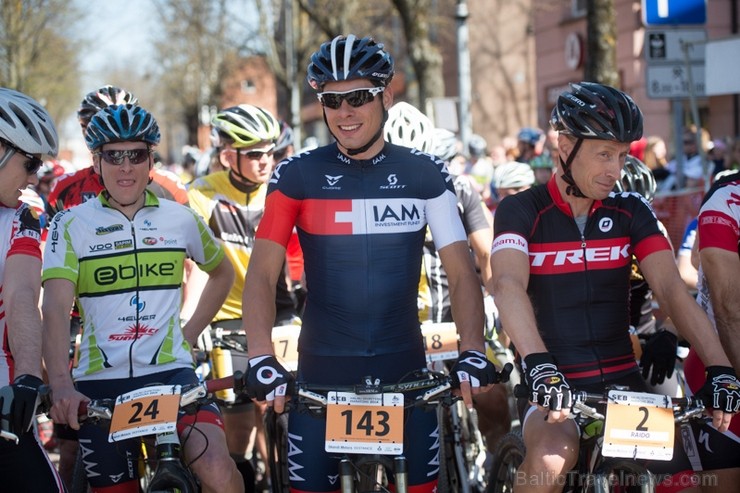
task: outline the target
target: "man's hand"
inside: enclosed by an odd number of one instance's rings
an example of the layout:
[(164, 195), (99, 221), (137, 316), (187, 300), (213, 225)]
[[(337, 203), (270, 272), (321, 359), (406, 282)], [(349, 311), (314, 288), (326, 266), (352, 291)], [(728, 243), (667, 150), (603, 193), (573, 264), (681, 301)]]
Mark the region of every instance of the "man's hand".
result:
[(647, 337), (640, 360), (640, 366), (642, 369), (642, 376), (646, 381), (652, 370), (652, 374), (650, 380), (651, 385), (662, 384), (666, 378), (671, 378), (675, 369), (677, 345), (677, 337), (672, 333), (666, 330), (660, 330)]
[(32, 375), (25, 374), (17, 377), (11, 386), (9, 385), (0, 389), (0, 428), (18, 436), (28, 431), (31, 427), (39, 400), (38, 389), (44, 382), (40, 379)]
[(471, 410), (473, 406), (472, 395), (487, 390), (494, 384), (500, 381), (499, 375), (496, 370), (493, 364), (488, 360), (484, 354), (478, 351), (468, 350), (460, 354), (451, 371), (452, 384), (453, 388), (460, 388), (464, 403)]
[(523, 368), (527, 385), (531, 393), (531, 401), (550, 411), (547, 419), (552, 422), (563, 421), (569, 413), (573, 398), (572, 390), (563, 373), (559, 371), (552, 356), (548, 353), (533, 353), (526, 356), (523, 361)]
[(718, 430), (722, 432), (726, 431), (733, 414), (740, 411), (740, 384), (732, 367), (718, 366), (710, 366), (706, 368), (706, 378), (705, 383), (701, 389), (696, 393), (696, 397), (702, 399), (705, 405), (714, 409), (713, 416), (713, 424)]
[(247, 394), (253, 399), (257, 401), (267, 401), (268, 406), (274, 406), (274, 411), (281, 414), (284, 410), (285, 397), (289, 386), (293, 384), (294, 379), (291, 373), (284, 368), (273, 355), (262, 355), (249, 359), (248, 371), (245, 378), (245, 386)]

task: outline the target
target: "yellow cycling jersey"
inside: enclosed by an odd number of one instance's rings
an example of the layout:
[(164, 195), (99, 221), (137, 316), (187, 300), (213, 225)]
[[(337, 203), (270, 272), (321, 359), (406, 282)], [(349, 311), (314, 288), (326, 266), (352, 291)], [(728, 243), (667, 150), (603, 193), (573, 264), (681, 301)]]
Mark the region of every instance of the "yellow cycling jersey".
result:
[[(221, 309), (217, 314), (213, 321), (242, 319), (242, 296), (244, 280), (254, 243), (256, 230), (263, 215), (267, 185), (256, 184), (243, 191), (236, 187), (229, 178), (229, 170), (204, 176), (191, 183), (188, 188), (188, 197), (192, 208), (202, 216), (217, 238), (222, 241), (226, 254), (233, 266), (236, 274), (234, 283)], [(277, 287), (276, 309), (279, 313), (283, 309), (292, 309), (294, 305), (285, 280), (281, 277)]]

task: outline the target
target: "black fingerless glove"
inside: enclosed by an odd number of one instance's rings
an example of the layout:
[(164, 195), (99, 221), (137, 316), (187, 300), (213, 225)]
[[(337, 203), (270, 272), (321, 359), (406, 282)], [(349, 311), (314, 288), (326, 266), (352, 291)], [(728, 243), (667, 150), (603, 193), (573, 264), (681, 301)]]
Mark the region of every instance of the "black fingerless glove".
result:
[(640, 359), (640, 366), (642, 369), (642, 376), (646, 381), (652, 370), (650, 381), (651, 386), (663, 383), (666, 378), (670, 378), (673, 374), (675, 367), (677, 356), (677, 349), (678, 341), (676, 336), (672, 333), (666, 330), (659, 330), (648, 337), (642, 350), (642, 355)]
[(563, 373), (559, 371), (553, 358), (549, 353), (532, 353), (523, 358), (523, 367), (526, 382), (531, 394), (531, 402), (554, 411), (569, 409), (572, 405), (572, 390)]
[(459, 388), (461, 381), (469, 381), (472, 387), (484, 387), (488, 385), (498, 383), (500, 379), (493, 364), (487, 359), (486, 355), (478, 351), (468, 350), (460, 354), (451, 371), (452, 384), (453, 388)]
[(257, 401), (274, 400), (275, 394), (284, 395), (288, 391), (294, 380), (293, 375), (281, 365), (273, 355), (263, 355), (248, 359), (249, 363), (244, 386), (248, 395)]
[(44, 383), (41, 379), (32, 375), (25, 374), (19, 376), (14, 380), (13, 384), (0, 389), (0, 426), (4, 430), (19, 435), (28, 431), (31, 427), (39, 401), (39, 396), (38, 392), (39, 388)]
[(705, 383), (700, 390), (696, 393), (696, 397), (700, 398), (706, 406), (728, 413), (736, 413), (740, 411), (740, 384), (732, 367), (718, 366), (710, 366), (706, 368), (706, 378)]

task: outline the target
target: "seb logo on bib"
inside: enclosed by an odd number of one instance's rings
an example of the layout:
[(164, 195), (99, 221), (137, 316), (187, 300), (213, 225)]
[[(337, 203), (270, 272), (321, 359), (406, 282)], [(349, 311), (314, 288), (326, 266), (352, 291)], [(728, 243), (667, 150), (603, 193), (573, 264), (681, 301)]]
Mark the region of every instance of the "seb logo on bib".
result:
[(616, 269), (628, 265), (631, 259), (630, 245), (628, 236), (603, 240), (589, 240), (585, 245), (580, 242), (570, 242), (535, 244), (530, 243), (529, 247), (530, 265), (530, 274), (561, 274), (577, 272), (588, 270)]

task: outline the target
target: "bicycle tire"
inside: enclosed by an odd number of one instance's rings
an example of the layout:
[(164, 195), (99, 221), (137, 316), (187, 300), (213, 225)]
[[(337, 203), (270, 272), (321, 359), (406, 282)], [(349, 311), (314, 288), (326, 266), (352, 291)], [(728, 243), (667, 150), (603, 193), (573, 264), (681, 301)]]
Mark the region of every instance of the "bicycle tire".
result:
[(498, 443), (494, 453), (486, 493), (508, 493), (512, 492), (516, 479), (516, 474), (517, 470), (523, 461), (525, 453), (525, 447), (520, 431), (513, 431), (503, 436)]
[(459, 491), (459, 479), (456, 472), (453, 436), (450, 420), (450, 409), (444, 406), (438, 406), (438, 412), (439, 434), (439, 469), (437, 493), (454, 493)]
[(269, 465), (270, 475), (270, 489), (271, 493), (289, 493), (288, 446), (288, 421), (289, 417), (288, 413), (278, 414), (270, 409), (264, 415), (265, 425), (265, 430), (268, 446), (268, 454), (272, 455), (267, 461)]

